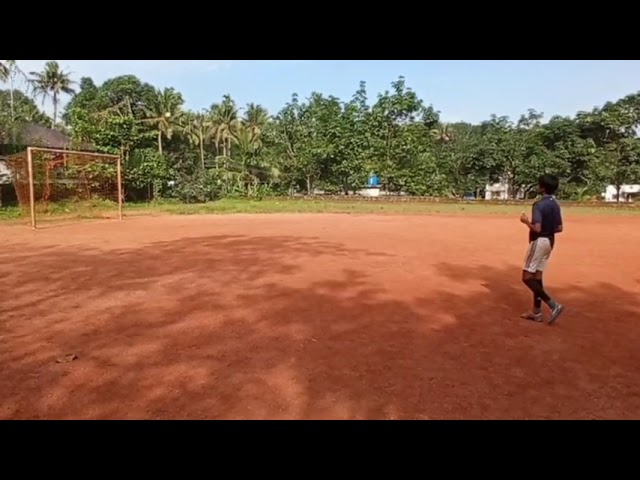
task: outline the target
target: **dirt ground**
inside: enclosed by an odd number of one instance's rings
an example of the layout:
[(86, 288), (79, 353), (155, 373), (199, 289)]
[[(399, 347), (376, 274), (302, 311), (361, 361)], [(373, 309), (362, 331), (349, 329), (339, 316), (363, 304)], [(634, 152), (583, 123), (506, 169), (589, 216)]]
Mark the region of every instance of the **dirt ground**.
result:
[[(568, 306), (556, 327), (520, 321), (519, 314), (530, 306), (530, 295), (519, 281), (526, 245), (526, 231), (515, 217), (308, 215), (141, 217), (136, 219), (50, 226), (34, 232), (23, 226), (0, 227), (0, 419), (309, 419), (473, 419), (640, 418), (640, 219), (569, 217), (550, 263), (545, 285), (552, 295)], [(57, 363), (64, 355), (78, 355), (74, 361)]]

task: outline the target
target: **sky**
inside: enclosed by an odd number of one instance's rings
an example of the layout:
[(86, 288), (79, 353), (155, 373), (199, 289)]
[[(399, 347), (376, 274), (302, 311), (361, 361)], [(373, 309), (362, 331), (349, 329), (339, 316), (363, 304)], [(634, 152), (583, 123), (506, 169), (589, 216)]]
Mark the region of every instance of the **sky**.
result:
[[(291, 98), (294, 91), (304, 98), (315, 91), (336, 96), (344, 100), (349, 100), (362, 80), (366, 81), (370, 99), (374, 99), (377, 93), (390, 89), (390, 84), (402, 75), (409, 86), (428, 104), (432, 104), (446, 122), (463, 121), (478, 122), (488, 119), (491, 114), (504, 115), (516, 119), (530, 107), (544, 113), (546, 118), (556, 115), (572, 115), (581, 110), (588, 110), (640, 90), (640, 61), (636, 60), (58, 60), (61, 66), (71, 72), (75, 81), (86, 75), (98, 83), (118, 75), (133, 74), (157, 87), (174, 87), (183, 94), (187, 107), (196, 110), (207, 108), (227, 93), (241, 106), (251, 102), (261, 104), (274, 114)], [(41, 69), (46, 60), (19, 60), (18, 65), (27, 72)]]

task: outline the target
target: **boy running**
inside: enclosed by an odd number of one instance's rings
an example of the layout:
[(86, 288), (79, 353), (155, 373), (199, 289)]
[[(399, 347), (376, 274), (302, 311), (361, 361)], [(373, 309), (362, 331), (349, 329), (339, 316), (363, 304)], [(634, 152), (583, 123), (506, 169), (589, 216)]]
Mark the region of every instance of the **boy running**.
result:
[(529, 228), (529, 246), (523, 270), (522, 281), (533, 293), (533, 310), (522, 315), (522, 318), (542, 323), (541, 303), (546, 303), (552, 312), (548, 324), (554, 324), (563, 311), (564, 306), (551, 299), (543, 287), (543, 272), (554, 246), (556, 234), (563, 232), (561, 209), (554, 196), (559, 186), (559, 179), (552, 175), (544, 174), (538, 180), (538, 185), (542, 197), (533, 204), (531, 222), (524, 212), (519, 220)]

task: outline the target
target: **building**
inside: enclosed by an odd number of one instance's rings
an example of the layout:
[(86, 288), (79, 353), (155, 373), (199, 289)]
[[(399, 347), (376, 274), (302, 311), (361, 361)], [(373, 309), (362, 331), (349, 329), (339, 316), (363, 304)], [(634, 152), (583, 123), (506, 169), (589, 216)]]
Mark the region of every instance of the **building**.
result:
[[(509, 184), (505, 181), (491, 184), (487, 184), (485, 188), (485, 200), (510, 200), (509, 190), (510, 192)], [(526, 198), (524, 191), (521, 190), (517, 192), (516, 199), (522, 200)]]
[(640, 185), (636, 184), (631, 185), (622, 185), (619, 192), (620, 198), (618, 198), (618, 191), (615, 185), (608, 185), (605, 190), (602, 196), (605, 202), (632, 202), (636, 199), (640, 199)]
[(0, 158), (0, 185), (7, 184), (11, 183), (11, 174), (7, 166), (5, 161)]
[(62, 132), (41, 125), (33, 124), (23, 124), (20, 128), (17, 135), (18, 140), (16, 144), (12, 143), (7, 132), (0, 129), (0, 206), (8, 202), (12, 202), (15, 197), (12, 182), (12, 174), (7, 164), (6, 159), (10, 154), (26, 150), (27, 146), (68, 150), (74, 148), (84, 151), (95, 151), (94, 147), (88, 144), (75, 145), (71, 137)]
[(85, 151), (96, 151), (90, 144), (75, 145), (71, 137), (62, 132), (41, 125), (33, 124), (23, 124), (18, 133), (18, 144), (11, 144), (7, 134), (0, 131), (0, 183), (10, 183), (10, 173), (4, 160), (3, 162), (3, 157), (15, 152), (24, 151), (28, 146), (68, 150), (73, 148)]

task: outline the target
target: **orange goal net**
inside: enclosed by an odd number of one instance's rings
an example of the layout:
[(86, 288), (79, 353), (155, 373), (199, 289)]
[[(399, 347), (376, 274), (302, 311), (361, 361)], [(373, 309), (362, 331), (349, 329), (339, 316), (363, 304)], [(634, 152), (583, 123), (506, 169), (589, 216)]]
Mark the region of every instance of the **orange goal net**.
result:
[(98, 199), (113, 202), (118, 206), (119, 218), (122, 219), (122, 178), (120, 156), (84, 152), (30, 147), (24, 152), (8, 157), (7, 162), (20, 206), (30, 211), (32, 226), (36, 227), (36, 206), (65, 201), (86, 201)]

